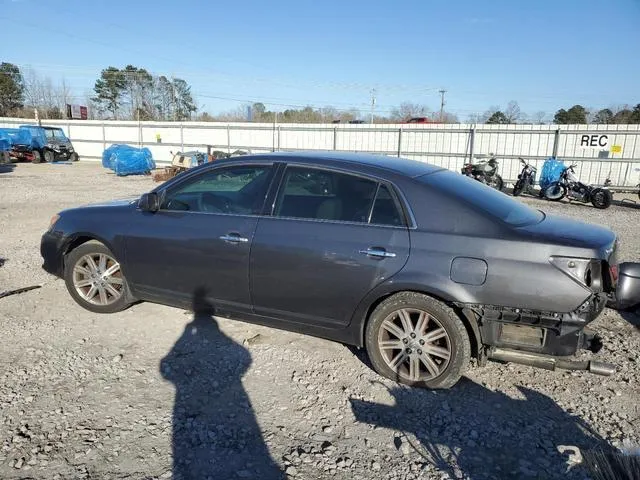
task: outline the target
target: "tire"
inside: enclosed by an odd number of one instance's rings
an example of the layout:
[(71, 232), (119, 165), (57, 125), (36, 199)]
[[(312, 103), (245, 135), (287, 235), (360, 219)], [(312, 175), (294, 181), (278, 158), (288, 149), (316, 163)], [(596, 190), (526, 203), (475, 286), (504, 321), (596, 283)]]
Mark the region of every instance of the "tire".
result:
[(554, 182), (544, 189), (544, 198), (551, 201), (560, 201), (566, 196), (567, 192), (567, 187), (557, 182)]
[(514, 184), (513, 193), (512, 191), (513, 196), (519, 196), (522, 192), (524, 189), (524, 181), (520, 179)]
[[(434, 389), (446, 389), (451, 387), (458, 381), (469, 364), (471, 353), (470, 339), (462, 321), (453, 310), (441, 302), (426, 295), (414, 292), (402, 292), (388, 298), (378, 305), (369, 318), (365, 329), (365, 344), (369, 358), (375, 371), (383, 376), (406, 385)], [(421, 350), (430, 346), (437, 349), (435, 355)], [(435, 340), (424, 339), (429, 335), (439, 335)], [(411, 327), (404, 327), (406, 318), (407, 313)], [(418, 324), (427, 319), (422, 328), (418, 328)], [(395, 361), (398, 366), (394, 369), (391, 364)], [(448, 359), (443, 356), (448, 351)], [(413, 332), (405, 335), (412, 328)]]
[(52, 163), (54, 160), (55, 162), (55, 153), (49, 150), (44, 150), (43, 154), (43, 158), (45, 163)]
[(609, 190), (601, 188), (595, 188), (591, 193), (591, 202), (594, 207), (600, 209), (605, 209), (610, 207), (612, 202), (612, 194)]
[[(68, 290), (73, 299), (83, 308), (96, 313), (114, 313), (126, 309), (132, 302), (126, 280), (113, 253), (104, 245), (97, 241), (89, 241), (77, 247), (65, 256), (65, 262), (64, 279)], [(90, 272), (95, 275), (104, 274), (98, 279), (89, 277)], [(92, 268), (90, 262), (87, 261), (87, 257), (91, 257), (96, 270)], [(105, 278), (104, 273), (113, 270), (111, 275)], [(107, 258), (104, 264), (99, 261), (103, 258)], [(88, 299), (94, 289), (93, 295), (90, 300)], [(120, 295), (115, 295), (114, 291)]]
[(488, 185), (493, 188), (499, 191), (502, 191), (503, 189), (504, 184), (503, 180), (500, 175), (496, 174), (495, 174), (493, 178), (489, 181)]
[(33, 157), (32, 163), (37, 164), (42, 163), (43, 160), (41, 152), (37, 150), (32, 151)]
[(69, 156), (69, 161), (73, 162), (77, 162), (79, 159), (78, 153), (74, 152)]

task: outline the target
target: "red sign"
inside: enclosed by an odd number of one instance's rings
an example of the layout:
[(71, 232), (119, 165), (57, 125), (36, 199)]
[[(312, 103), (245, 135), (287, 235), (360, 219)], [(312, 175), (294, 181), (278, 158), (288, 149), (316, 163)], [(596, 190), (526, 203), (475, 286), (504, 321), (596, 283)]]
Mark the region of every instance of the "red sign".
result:
[(73, 105), (67, 104), (67, 119), (75, 119), (88, 120), (88, 110), (86, 106), (77, 105)]

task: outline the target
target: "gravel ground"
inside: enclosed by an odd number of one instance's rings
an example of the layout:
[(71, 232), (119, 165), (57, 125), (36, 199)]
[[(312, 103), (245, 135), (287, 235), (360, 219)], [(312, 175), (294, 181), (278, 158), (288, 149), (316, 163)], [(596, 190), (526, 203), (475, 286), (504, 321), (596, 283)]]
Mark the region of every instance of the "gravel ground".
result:
[[(594, 325), (604, 336), (605, 346), (598, 358), (620, 365), (615, 376), (604, 378), (581, 373), (549, 372), (512, 364), (470, 368), (466, 377), (450, 391), (429, 391), (403, 388), (374, 374), (361, 352), (333, 342), (238, 322), (208, 318), (161, 305), (139, 304), (119, 314), (103, 316), (80, 309), (69, 297), (63, 283), (42, 272), (38, 242), (52, 215), (63, 208), (140, 193), (155, 185), (148, 177), (117, 178), (94, 163), (70, 165), (21, 165), (0, 172), (0, 291), (40, 284), (42, 288), (0, 299), (1, 344), (0, 362), (0, 478), (107, 478), (212, 478), (396, 479), (433, 478), (587, 478), (575, 449), (640, 442), (639, 382), (640, 317), (607, 310)], [(616, 205), (604, 212), (580, 205), (524, 199), (547, 210), (606, 225), (620, 234), (620, 260), (640, 259), (640, 208)]]

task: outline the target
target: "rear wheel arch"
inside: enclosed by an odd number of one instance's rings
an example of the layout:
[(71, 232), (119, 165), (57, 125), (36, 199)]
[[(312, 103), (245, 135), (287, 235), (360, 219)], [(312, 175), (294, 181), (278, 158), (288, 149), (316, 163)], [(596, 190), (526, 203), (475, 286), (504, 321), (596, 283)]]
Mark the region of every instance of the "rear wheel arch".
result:
[(474, 315), (465, 313), (462, 309), (456, 306), (454, 301), (447, 295), (440, 292), (436, 293), (428, 289), (412, 288), (399, 288), (384, 293), (376, 297), (367, 307), (364, 314), (360, 319), (359, 332), (359, 346), (363, 346), (366, 328), (372, 314), (379, 305), (391, 296), (405, 292), (422, 294), (444, 303), (453, 309), (464, 325), (467, 331), (471, 345), (471, 353), (473, 358), (478, 358), (482, 347), (482, 341), (479, 326)]

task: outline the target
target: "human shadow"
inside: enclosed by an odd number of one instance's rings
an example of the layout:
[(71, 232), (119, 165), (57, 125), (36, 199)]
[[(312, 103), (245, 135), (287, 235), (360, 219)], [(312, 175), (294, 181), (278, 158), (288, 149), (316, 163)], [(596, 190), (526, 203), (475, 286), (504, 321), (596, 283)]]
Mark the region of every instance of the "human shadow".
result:
[[(571, 462), (579, 458), (575, 446), (582, 451), (609, 447), (607, 443), (581, 419), (566, 412), (549, 397), (529, 388), (518, 387), (517, 399), (500, 392), (495, 392), (469, 380), (463, 379), (451, 390), (430, 391), (413, 388), (393, 387), (389, 391), (395, 400), (394, 407), (350, 398), (356, 421), (401, 432), (401, 437), (395, 437), (396, 446), (406, 441), (421, 457), (422, 469), (435, 468), (453, 478), (480, 479), (533, 478), (584, 478), (585, 471)], [(566, 450), (561, 446), (570, 446), (563, 454), (559, 450)]]
[(273, 460), (264, 441), (249, 398), (242, 385), (241, 378), (251, 365), (251, 356), (247, 350), (221, 332), (213, 316), (214, 310), (205, 300), (205, 291), (199, 290), (194, 294), (193, 305), (194, 317), (171, 350), (160, 362), (160, 371), (164, 378), (172, 382), (176, 389), (173, 413), (173, 433), (172, 440), (174, 480), (247, 478), (276, 479), (284, 478), (281, 470)]

